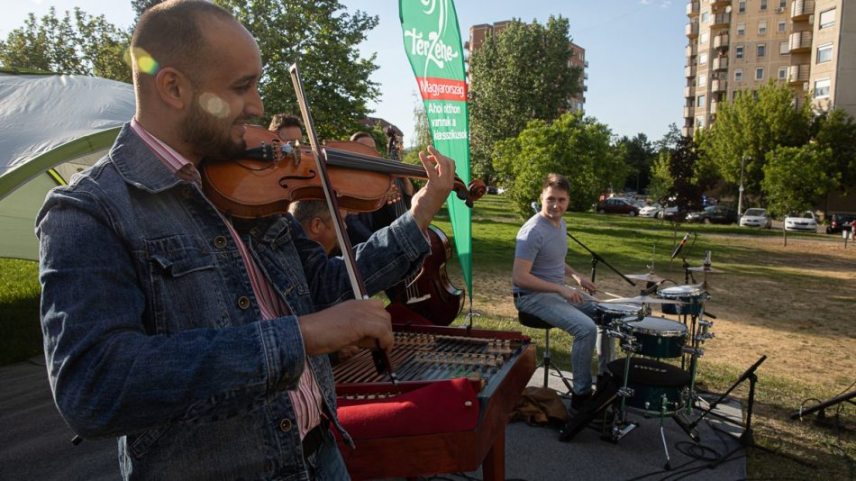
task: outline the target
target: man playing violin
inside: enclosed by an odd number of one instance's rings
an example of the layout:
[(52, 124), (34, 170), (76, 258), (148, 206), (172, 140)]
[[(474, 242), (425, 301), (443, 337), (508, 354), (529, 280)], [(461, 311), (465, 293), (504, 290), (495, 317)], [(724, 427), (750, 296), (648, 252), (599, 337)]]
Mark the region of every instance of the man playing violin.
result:
[[(570, 201), (570, 184), (564, 176), (550, 173), (544, 180), (540, 197), (541, 209), (522, 226), (517, 235), (512, 277), (515, 305), (518, 310), (534, 315), (548, 323), (565, 331), (574, 337), (571, 355), (573, 379), (573, 407), (578, 408), (592, 396), (591, 360), (597, 337), (597, 327), (592, 318), (596, 312), (596, 304), (591, 296), (596, 290), (596, 286), (565, 262), (568, 250), (566, 237), (567, 226), (563, 218)], [(602, 355), (609, 357), (612, 343), (604, 336)], [(572, 287), (565, 284), (565, 277), (571, 277), (580, 287)]]
[[(350, 441), (337, 420), (333, 379), (326, 354), (352, 344), (390, 348), (393, 340), (389, 316), (378, 300), (354, 300), (342, 259), (328, 257), (318, 244), (306, 238), (291, 215), (273, 216), (239, 225), (215, 209), (200, 190), (198, 168), (204, 157), (240, 159), (246, 147), (243, 137), (248, 120), (264, 113), (257, 86), (262, 70), (258, 47), (251, 34), (226, 11), (206, 1), (169, 1), (150, 8), (139, 20), (132, 39), (133, 74), (137, 108), (133, 119), (122, 128), (109, 154), (67, 186), (50, 192), (37, 219), (36, 232), (40, 240), (41, 319), (50, 385), (59, 410), (72, 429), (83, 437), (118, 436), (120, 472), (125, 480), (348, 479), (329, 425)], [(428, 173), (427, 185), (414, 196), (410, 211), (357, 248), (357, 263), (370, 292), (378, 292), (414, 271), (429, 248), (424, 231), (454, 186), (454, 162), (430, 148), (419, 156)]]

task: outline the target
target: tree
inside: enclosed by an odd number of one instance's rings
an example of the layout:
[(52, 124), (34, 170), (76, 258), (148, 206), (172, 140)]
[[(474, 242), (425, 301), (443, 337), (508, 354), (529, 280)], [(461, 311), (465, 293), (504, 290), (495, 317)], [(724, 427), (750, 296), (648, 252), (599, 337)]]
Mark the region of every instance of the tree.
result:
[(642, 192), (648, 185), (650, 181), (649, 176), (652, 162), (656, 155), (653, 147), (644, 133), (640, 133), (631, 139), (625, 136), (620, 139), (618, 143), (623, 149), (624, 162), (627, 166), (629, 170), (629, 175), (621, 187), (625, 188), (629, 188), (638, 192)]
[(829, 148), (831, 156), (831, 164), (829, 173), (837, 176), (836, 188), (845, 193), (856, 191), (856, 123), (850, 115), (839, 109), (834, 109), (818, 116), (817, 121), (818, 129), (815, 137), (819, 148)]
[(838, 181), (837, 176), (828, 174), (833, 161), (832, 150), (811, 143), (800, 147), (778, 147), (767, 155), (762, 186), (768, 201), (767, 205), (774, 214), (783, 215), (795, 211), (811, 210), (817, 201), (827, 195), (831, 186)]
[(11, 31), (5, 41), (0, 41), (0, 64), (3, 68), (83, 75), (92, 75), (131, 83), (131, 73), (126, 54), (130, 39), (129, 33), (108, 22), (104, 16), (92, 16), (75, 7), (72, 13), (67, 10), (62, 18), (57, 17), (55, 8), (51, 7), (49, 13), (37, 19), (33, 13), (29, 14), (23, 27)]
[(741, 159), (746, 156), (744, 179), (745, 190), (758, 192), (764, 175), (764, 164), (767, 158), (766, 154), (781, 146), (797, 147), (806, 143), (810, 136), (811, 112), (807, 102), (800, 107), (795, 107), (795, 98), (788, 87), (770, 82), (755, 92), (740, 91), (734, 101), (721, 103), (715, 123), (708, 129), (699, 131), (698, 139), (702, 164), (707, 164), (727, 182), (738, 184), (741, 174)]
[(136, 15), (135, 19), (139, 19), (143, 12), (150, 7), (164, 2), (166, 0), (131, 0), (131, 5), (134, 10)]
[(550, 16), (545, 26), (535, 22), (527, 24), (515, 19), (499, 34), (488, 36), (482, 46), (473, 53), (469, 60), (470, 76), (470, 106), (473, 174), (491, 184), (496, 173), (491, 159), (496, 155), (495, 145), (503, 139), (516, 137), (526, 126), (530, 120), (537, 119), (549, 122), (570, 110), (570, 97), (580, 92), (581, 69), (568, 64), (571, 53), (568, 19)]
[(624, 181), (627, 171), (617, 147), (610, 142), (612, 134), (607, 126), (589, 117), (585, 118), (579, 113), (567, 113), (551, 123), (534, 119), (518, 136), (497, 142), (495, 166), (498, 174), (509, 180), (508, 192), (520, 214), (525, 217), (530, 213), (530, 203), (538, 198), (545, 175), (554, 172), (565, 175), (571, 183), (571, 202), (570, 209), (578, 211), (588, 210), (602, 192), (611, 184), (617, 185)]
[(367, 104), (379, 96), (377, 84), (368, 78), (376, 68), (374, 53), (367, 59), (361, 58), (357, 47), (366, 37), (366, 33), (377, 25), (379, 19), (358, 10), (353, 13), (346, 12), (342, 4), (334, 0), (321, 0), (310, 2), (295, 0), (216, 0), (216, 3), (231, 11), (235, 16), (253, 35), (259, 44), (264, 69), (260, 89), (267, 113), (284, 112), (299, 113), (288, 68), (293, 62), (299, 65), (309, 103), (320, 138), (345, 138), (359, 127), (358, 121), (369, 113)]

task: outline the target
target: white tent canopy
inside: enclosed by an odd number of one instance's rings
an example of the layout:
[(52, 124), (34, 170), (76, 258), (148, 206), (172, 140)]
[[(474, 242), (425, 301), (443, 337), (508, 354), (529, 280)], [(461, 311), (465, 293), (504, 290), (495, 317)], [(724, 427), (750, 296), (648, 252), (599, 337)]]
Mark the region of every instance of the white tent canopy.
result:
[(3, 233), (0, 237), (0, 257), (28, 259), (38, 259), (38, 245), (34, 233), (35, 216), (50, 188), (67, 183), (72, 175), (92, 164), (110, 148), (122, 124), (130, 119), (134, 112), (134, 98), (132, 85), (101, 78), (63, 75), (21, 75), (0, 73), (0, 225)]

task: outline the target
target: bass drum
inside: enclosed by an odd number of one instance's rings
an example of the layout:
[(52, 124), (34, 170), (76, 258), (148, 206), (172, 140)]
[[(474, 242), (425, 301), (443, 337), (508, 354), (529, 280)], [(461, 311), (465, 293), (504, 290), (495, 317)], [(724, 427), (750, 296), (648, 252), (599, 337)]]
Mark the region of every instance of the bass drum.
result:
[(687, 327), (682, 323), (660, 317), (649, 316), (641, 320), (625, 323), (626, 329), (632, 333), (641, 348), (639, 354), (646, 356), (658, 358), (671, 358), (680, 357), (687, 338)]
[[(633, 390), (633, 395), (627, 399), (627, 405), (653, 415), (665, 414), (670, 415), (676, 413), (683, 404), (682, 392), (692, 382), (690, 373), (675, 366), (651, 359), (632, 357), (630, 363), (627, 386)], [(626, 363), (626, 358), (613, 361), (608, 364), (608, 370), (618, 383), (623, 383)]]

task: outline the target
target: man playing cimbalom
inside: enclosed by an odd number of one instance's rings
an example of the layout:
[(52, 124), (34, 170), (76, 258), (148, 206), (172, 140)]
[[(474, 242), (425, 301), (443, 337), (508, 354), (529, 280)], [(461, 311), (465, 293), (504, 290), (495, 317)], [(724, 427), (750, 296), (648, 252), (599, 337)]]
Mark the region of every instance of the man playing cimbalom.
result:
[[(379, 300), (354, 300), (343, 260), (328, 257), (320, 245), (306, 238), (290, 214), (236, 223), (218, 211), (202, 192), (198, 167), (204, 157), (239, 160), (247, 148), (244, 138), (247, 122), (264, 114), (257, 84), (263, 73), (258, 46), (249, 32), (226, 11), (208, 1), (165, 1), (142, 14), (131, 40), (136, 113), (122, 129), (108, 155), (67, 185), (51, 191), (38, 215), (36, 230), (40, 243), (41, 318), (49, 382), (58, 409), (71, 428), (82, 437), (118, 437), (119, 469), (124, 480), (343, 480), (349, 477), (330, 429), (337, 429), (346, 443), (351, 439), (338, 422), (333, 380), (327, 354), (350, 345), (392, 347), (390, 317)], [(418, 269), (429, 248), (425, 231), (454, 185), (454, 163), (431, 148), (419, 155), (430, 179), (414, 197), (412, 208), (388, 228), (379, 231), (357, 249), (357, 265), (371, 294), (381, 291)]]
[[(570, 184), (564, 176), (550, 173), (544, 180), (540, 197), (541, 209), (522, 226), (517, 235), (512, 277), (515, 305), (518, 310), (534, 315), (546, 322), (567, 332), (574, 337), (571, 356), (573, 379), (572, 406), (577, 409), (592, 396), (591, 361), (597, 338), (597, 327), (592, 318), (596, 312), (596, 304), (591, 296), (596, 290), (595, 285), (581, 275), (565, 262), (568, 249), (566, 236), (567, 226), (563, 218), (570, 202)], [(565, 277), (572, 277), (581, 288), (571, 287), (565, 284)], [(611, 356), (611, 343), (604, 342), (604, 356)]]

